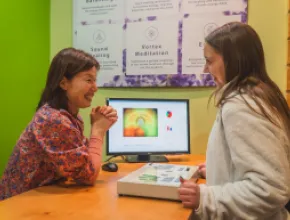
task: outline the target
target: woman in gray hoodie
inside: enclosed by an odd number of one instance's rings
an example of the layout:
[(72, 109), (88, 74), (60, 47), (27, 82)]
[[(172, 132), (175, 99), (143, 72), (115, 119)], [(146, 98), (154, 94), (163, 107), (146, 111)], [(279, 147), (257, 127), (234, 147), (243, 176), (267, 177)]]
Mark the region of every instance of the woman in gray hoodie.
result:
[(242, 23), (234, 22), (225, 25), (215, 30), (206, 37), (205, 42), (204, 54), (206, 62), (204, 71), (212, 75), (217, 85), (217, 89), (214, 95), (218, 113), (208, 141), (206, 160), (206, 185), (198, 185), (190, 181), (185, 181), (180, 185), (179, 195), (184, 206), (194, 209), (190, 219), (231, 220), (239, 219), (254, 220), (283, 220), (290, 219), (290, 216), (285, 207), (290, 198), (290, 112), (285, 99), (278, 87), (269, 77), (266, 70), (264, 54), (261, 40), (255, 31), (248, 25)]

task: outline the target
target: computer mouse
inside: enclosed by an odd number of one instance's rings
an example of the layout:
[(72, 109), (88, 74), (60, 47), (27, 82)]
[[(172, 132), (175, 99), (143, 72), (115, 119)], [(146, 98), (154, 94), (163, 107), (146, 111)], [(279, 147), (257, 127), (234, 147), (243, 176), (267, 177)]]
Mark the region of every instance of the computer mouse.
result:
[(107, 163), (106, 163), (102, 165), (102, 169), (103, 171), (114, 172), (118, 171), (118, 167), (116, 163), (109, 162)]

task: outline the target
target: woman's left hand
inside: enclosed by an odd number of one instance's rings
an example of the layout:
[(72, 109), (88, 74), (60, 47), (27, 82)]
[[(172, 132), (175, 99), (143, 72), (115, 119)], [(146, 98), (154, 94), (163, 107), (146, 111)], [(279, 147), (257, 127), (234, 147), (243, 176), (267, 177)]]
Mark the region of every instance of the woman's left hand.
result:
[(179, 190), (178, 188), (179, 197), (182, 202), (183, 206), (187, 208), (196, 209), (199, 207), (200, 197), (200, 188), (198, 184), (190, 180), (185, 180), (181, 179), (181, 184)]
[(110, 106), (102, 106), (97, 109), (101, 114), (102, 114), (113, 122), (116, 122), (118, 118), (117, 111), (113, 108)]

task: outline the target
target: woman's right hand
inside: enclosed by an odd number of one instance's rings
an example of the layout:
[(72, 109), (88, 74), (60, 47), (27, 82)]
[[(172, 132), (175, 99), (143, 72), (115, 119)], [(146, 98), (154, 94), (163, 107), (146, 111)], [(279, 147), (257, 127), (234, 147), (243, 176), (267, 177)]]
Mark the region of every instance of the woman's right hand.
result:
[(198, 209), (200, 202), (200, 189), (199, 185), (194, 182), (190, 180), (186, 180), (180, 179), (181, 184), (178, 190), (179, 197), (182, 202), (184, 207), (194, 209)]
[(198, 167), (198, 173), (200, 177), (205, 178), (206, 178), (206, 163), (201, 163), (203, 164), (199, 164)]
[(115, 123), (116, 122), (118, 118), (117, 111), (113, 108), (110, 106), (103, 106), (101, 107), (97, 107), (97, 110), (101, 113), (106, 117), (111, 120), (111, 121)]
[(107, 117), (103, 114), (100, 111), (100, 107), (96, 107), (98, 108), (93, 108), (90, 115), (91, 120), (92, 134), (95, 135), (99, 135), (103, 136), (107, 130), (109, 130), (112, 125), (116, 122), (116, 120), (112, 120), (108, 117)]

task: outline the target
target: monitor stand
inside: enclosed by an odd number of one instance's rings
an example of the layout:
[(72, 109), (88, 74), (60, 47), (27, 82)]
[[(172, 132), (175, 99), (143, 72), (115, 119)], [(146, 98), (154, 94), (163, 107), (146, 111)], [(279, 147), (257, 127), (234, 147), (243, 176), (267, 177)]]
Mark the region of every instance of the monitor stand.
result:
[(133, 163), (139, 163), (156, 162), (168, 162), (168, 159), (163, 155), (128, 155), (130, 156), (126, 156), (126, 162)]

